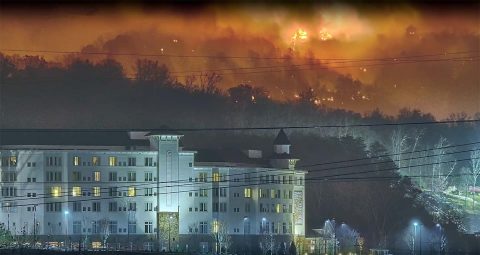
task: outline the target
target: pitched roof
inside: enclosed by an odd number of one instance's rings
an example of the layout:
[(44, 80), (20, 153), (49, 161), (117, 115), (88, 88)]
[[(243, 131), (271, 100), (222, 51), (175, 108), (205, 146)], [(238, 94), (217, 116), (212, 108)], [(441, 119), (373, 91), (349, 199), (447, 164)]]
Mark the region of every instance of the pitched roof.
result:
[(93, 131), (72, 131), (67, 130), (63, 131), (57, 131), (53, 132), (45, 131), (30, 131), (0, 132), (0, 145), (71, 145), (94, 146), (119, 146), (142, 145), (148, 146), (148, 140), (130, 140), (127, 132), (121, 131), (103, 131), (99, 130)]
[(172, 135), (181, 136), (182, 134), (177, 131), (172, 129), (167, 126), (162, 125), (160, 128), (156, 129), (153, 131), (149, 132), (146, 136), (159, 135)]
[(286, 134), (283, 129), (281, 129), (278, 134), (273, 143), (275, 145), (291, 145), (291, 144)]
[(232, 148), (193, 148), (197, 153), (195, 157), (195, 162), (227, 162), (232, 163), (254, 165), (260, 167), (268, 167), (268, 160), (265, 158), (249, 158), (245, 153), (238, 149)]

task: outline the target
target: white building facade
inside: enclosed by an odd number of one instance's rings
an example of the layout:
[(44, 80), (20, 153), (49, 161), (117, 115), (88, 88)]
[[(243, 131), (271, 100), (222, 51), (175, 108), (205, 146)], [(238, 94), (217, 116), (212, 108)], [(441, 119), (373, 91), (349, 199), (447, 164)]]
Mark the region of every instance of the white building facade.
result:
[[(15, 144), (1, 145), (0, 158), (1, 187), (2, 191), (0, 221), (14, 236), (18, 242), (42, 245), (62, 246), (74, 249), (90, 249), (103, 248), (129, 250), (164, 250), (209, 252), (227, 248), (252, 253), (259, 249), (262, 237), (267, 236), (275, 238), (278, 248), (288, 246), (293, 236), (305, 236), (305, 200), (304, 177), (307, 172), (295, 169), (296, 159), (290, 157), (290, 144), (282, 130), (274, 143), (273, 156), (267, 159), (263, 158), (261, 151), (249, 150), (242, 153), (248, 162), (212, 161), (196, 161), (197, 151), (184, 149), (178, 144), (182, 136), (173, 132), (130, 132), (129, 139), (142, 145), (21, 145)], [(225, 246), (218, 235), (227, 235), (231, 241)]]

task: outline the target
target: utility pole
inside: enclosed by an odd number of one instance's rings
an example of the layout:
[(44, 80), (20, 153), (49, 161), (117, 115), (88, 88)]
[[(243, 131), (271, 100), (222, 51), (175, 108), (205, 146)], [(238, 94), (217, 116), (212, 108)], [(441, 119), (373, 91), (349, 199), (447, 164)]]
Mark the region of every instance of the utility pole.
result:
[(36, 205), (34, 205), (33, 208), (33, 224), (34, 222), (33, 230), (34, 240), (33, 238), (34, 246), (36, 246)]
[(160, 252), (160, 236), (159, 231), (160, 231), (159, 227), (159, 223), (160, 203), (160, 190), (159, 186), (160, 172), (160, 136), (155, 137), (158, 139), (157, 158), (157, 174), (156, 185), (157, 199), (156, 218), (156, 230), (157, 248), (157, 252)]

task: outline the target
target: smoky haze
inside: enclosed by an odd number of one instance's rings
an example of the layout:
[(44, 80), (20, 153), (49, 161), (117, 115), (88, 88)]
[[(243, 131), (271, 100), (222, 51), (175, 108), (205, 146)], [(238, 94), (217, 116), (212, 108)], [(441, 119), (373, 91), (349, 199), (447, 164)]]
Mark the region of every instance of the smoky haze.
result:
[[(465, 112), (470, 115), (479, 111), (480, 82), (478, 77), (479, 63), (475, 57), (479, 54), (480, 36), (478, 12), (462, 8), (447, 8), (435, 11), (406, 4), (376, 9), (334, 4), (307, 8), (291, 8), (284, 6), (208, 6), (184, 10), (168, 8), (150, 8), (144, 6), (86, 7), (62, 7), (47, 9), (5, 8), (0, 18), (0, 48), (56, 51), (101, 52), (107, 55), (38, 53), (2, 51), (8, 55), (42, 55), (48, 60), (64, 65), (76, 57), (87, 58), (95, 62), (111, 57), (123, 64), (126, 77), (135, 77), (135, 60), (146, 57), (135, 55), (116, 55), (116, 53), (165, 55), (148, 58), (157, 60), (168, 67), (172, 77), (183, 83), (190, 75), (209, 70), (220, 74), (223, 78), (218, 85), (224, 90), (242, 83), (265, 88), (273, 99), (284, 101), (294, 100), (304, 89), (313, 88), (321, 104), (362, 112), (378, 108), (387, 113), (394, 114), (404, 107), (418, 108), (426, 112), (431, 112), (438, 118), (446, 118), (453, 112)], [(400, 56), (411, 56), (452, 52), (468, 52), (461, 61), (444, 61), (390, 65), (371, 65), (367, 62), (340, 63), (323, 59), (341, 58), (353, 59), (392, 58)], [(358, 98), (330, 98), (329, 92), (338, 90), (338, 85), (345, 77), (351, 76), (353, 80), (358, 80), (357, 93), (362, 96)], [(231, 56), (240, 56), (249, 58), (228, 58)]]

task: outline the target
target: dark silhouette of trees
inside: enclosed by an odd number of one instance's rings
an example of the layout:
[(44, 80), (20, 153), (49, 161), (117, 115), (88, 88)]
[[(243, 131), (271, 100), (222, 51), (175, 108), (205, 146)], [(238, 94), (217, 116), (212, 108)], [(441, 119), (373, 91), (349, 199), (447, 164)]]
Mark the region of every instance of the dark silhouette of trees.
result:
[(135, 79), (136, 77), (137, 82), (153, 82), (157, 84), (166, 85), (171, 84), (169, 72), (165, 65), (159, 65), (158, 61), (154, 61), (147, 59), (140, 59), (142, 60), (137, 60), (136, 65), (136, 74)]
[(261, 102), (267, 100), (268, 100), (268, 95), (266, 91), (262, 88), (260, 87), (255, 87), (255, 88), (250, 85), (246, 84), (241, 84), (237, 86), (229, 89), (228, 88), (228, 93), (232, 102), (243, 106), (254, 103)]

